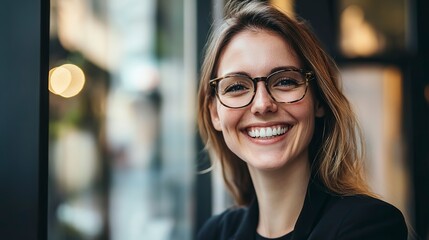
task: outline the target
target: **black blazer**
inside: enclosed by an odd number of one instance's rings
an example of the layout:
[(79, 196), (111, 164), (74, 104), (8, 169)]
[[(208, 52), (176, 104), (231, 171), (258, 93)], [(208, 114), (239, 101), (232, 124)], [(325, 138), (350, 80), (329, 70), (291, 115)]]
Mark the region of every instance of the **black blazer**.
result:
[[(408, 231), (403, 216), (399, 210), (393, 206), (383, 201), (367, 196), (346, 196), (342, 197), (330, 193), (317, 181), (311, 181), (308, 188), (303, 207), (296, 223), (293, 233), (292, 240), (299, 240), (396, 240), (406, 240)], [(258, 206), (257, 201), (253, 201), (249, 207), (233, 208), (227, 210), (221, 214), (213, 217), (207, 221), (199, 232), (197, 238), (199, 240), (254, 240), (258, 221)]]

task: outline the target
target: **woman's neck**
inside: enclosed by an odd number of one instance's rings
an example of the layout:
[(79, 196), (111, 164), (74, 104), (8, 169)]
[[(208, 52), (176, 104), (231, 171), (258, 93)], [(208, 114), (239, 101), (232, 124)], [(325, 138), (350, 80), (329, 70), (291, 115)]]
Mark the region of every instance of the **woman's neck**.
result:
[(301, 211), (304, 201), (310, 176), (310, 167), (308, 161), (297, 161), (281, 169), (269, 171), (255, 169), (249, 166), (249, 170), (251, 174), (257, 196), (259, 208), (259, 219), (257, 231), (260, 235), (273, 238), (282, 236), (293, 230), (296, 222)]

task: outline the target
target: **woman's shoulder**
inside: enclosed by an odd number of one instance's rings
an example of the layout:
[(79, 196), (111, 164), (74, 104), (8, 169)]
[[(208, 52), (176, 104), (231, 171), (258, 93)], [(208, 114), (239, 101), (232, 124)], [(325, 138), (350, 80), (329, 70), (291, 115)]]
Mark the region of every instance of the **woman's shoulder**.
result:
[(380, 199), (369, 196), (359, 195), (355, 195), (353, 196), (334, 196), (327, 204), (323, 218), (321, 222), (325, 221), (331, 224), (335, 221), (337, 226), (338, 226), (336, 236), (340, 238), (347, 236), (357, 236), (361, 239), (407, 239), (407, 228), (405, 220), (400, 210), (391, 204)]
[(399, 209), (393, 205), (381, 199), (365, 195), (354, 195), (352, 196), (334, 196), (328, 204), (327, 209), (333, 212), (340, 213), (345, 216), (350, 215), (360, 215), (370, 217), (376, 217), (380, 215), (382, 216), (396, 218), (400, 219), (404, 219), (403, 215)]
[(353, 206), (353, 207), (361, 209), (362, 208), (373, 208), (382, 209), (388, 211), (397, 212), (399, 211), (396, 207), (389, 203), (379, 198), (374, 197), (366, 195), (360, 195), (342, 196), (332, 195), (331, 199), (330, 204), (333, 207), (349, 207)]
[(219, 234), (224, 235), (233, 235), (237, 229), (239, 225), (243, 222), (248, 211), (248, 207), (232, 207), (219, 214), (213, 216), (208, 219), (201, 228), (198, 233), (197, 239), (202, 239), (206, 240), (213, 239), (219, 239)]

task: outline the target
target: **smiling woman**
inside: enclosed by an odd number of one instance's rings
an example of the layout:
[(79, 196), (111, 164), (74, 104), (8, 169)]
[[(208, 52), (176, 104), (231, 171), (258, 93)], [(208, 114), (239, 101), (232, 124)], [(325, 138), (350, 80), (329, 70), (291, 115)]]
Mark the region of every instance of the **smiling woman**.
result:
[(199, 232), (199, 239), (339, 239), (407, 239), (407, 229), (402, 213), (390, 204), (375, 198), (364, 180), (362, 163), (363, 147), (356, 120), (347, 99), (340, 90), (336, 65), (320, 46), (314, 35), (304, 23), (292, 19), (267, 4), (253, 1), (231, 1), (227, 4), (224, 22), (212, 34), (209, 40), (202, 70), (199, 94), (199, 129), (208, 149), (218, 157), (221, 165), (224, 179), (239, 208), (234, 207), (210, 219)]
[[(310, 89), (310, 94), (306, 94), (305, 75), (299, 72), (295, 76), (276, 71), (272, 76), (273, 69), (282, 69), (287, 73), (294, 72), (285, 70), (302, 68), (301, 64), (295, 53), (283, 39), (282, 37), (274, 33), (263, 30), (244, 30), (233, 37), (231, 41), (222, 52), (219, 59), (218, 76), (226, 75), (232, 72), (244, 72), (253, 77), (265, 76), (270, 74), (265, 83), (259, 81), (254, 89), (247, 95), (254, 95), (247, 102), (250, 107), (233, 108), (224, 106), (213, 100), (210, 106), (211, 120), (216, 130), (221, 131), (226, 142), (231, 151), (241, 159), (248, 163), (249, 172), (256, 171), (252, 168), (267, 168), (275, 170), (279, 168), (285, 168), (285, 175), (290, 177), (292, 172), (304, 175), (309, 171), (309, 162), (302, 158), (308, 158), (307, 146), (312, 138), (315, 115), (323, 116), (323, 108), (315, 102)], [(279, 86), (271, 84), (272, 80), (279, 81), (292, 81), (301, 83), (291, 89), (283, 87), (281, 91)], [(278, 128), (282, 134), (268, 137), (266, 133)], [(301, 161), (306, 164), (299, 164), (299, 169), (295, 169), (294, 161)], [(259, 138), (251, 137), (248, 133), (253, 131), (256, 135), (259, 131)], [(220, 89), (217, 95), (222, 96), (227, 95)], [(249, 49), (258, 49), (250, 52)], [(291, 101), (282, 101), (287, 98)], [(220, 86), (225, 79), (220, 81)], [(268, 41), (272, 44), (264, 44)], [(223, 97), (219, 97), (220, 102)]]

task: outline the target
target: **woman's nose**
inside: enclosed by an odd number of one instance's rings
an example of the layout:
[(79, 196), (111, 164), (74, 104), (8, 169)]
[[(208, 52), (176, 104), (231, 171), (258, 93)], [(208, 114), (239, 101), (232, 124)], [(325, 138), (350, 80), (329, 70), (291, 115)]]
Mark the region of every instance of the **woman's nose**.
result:
[(251, 112), (254, 114), (258, 113), (260, 114), (264, 114), (270, 112), (276, 112), (278, 107), (276, 101), (272, 98), (267, 89), (265, 83), (261, 81), (257, 83), (257, 86), (255, 95), (251, 105)]

